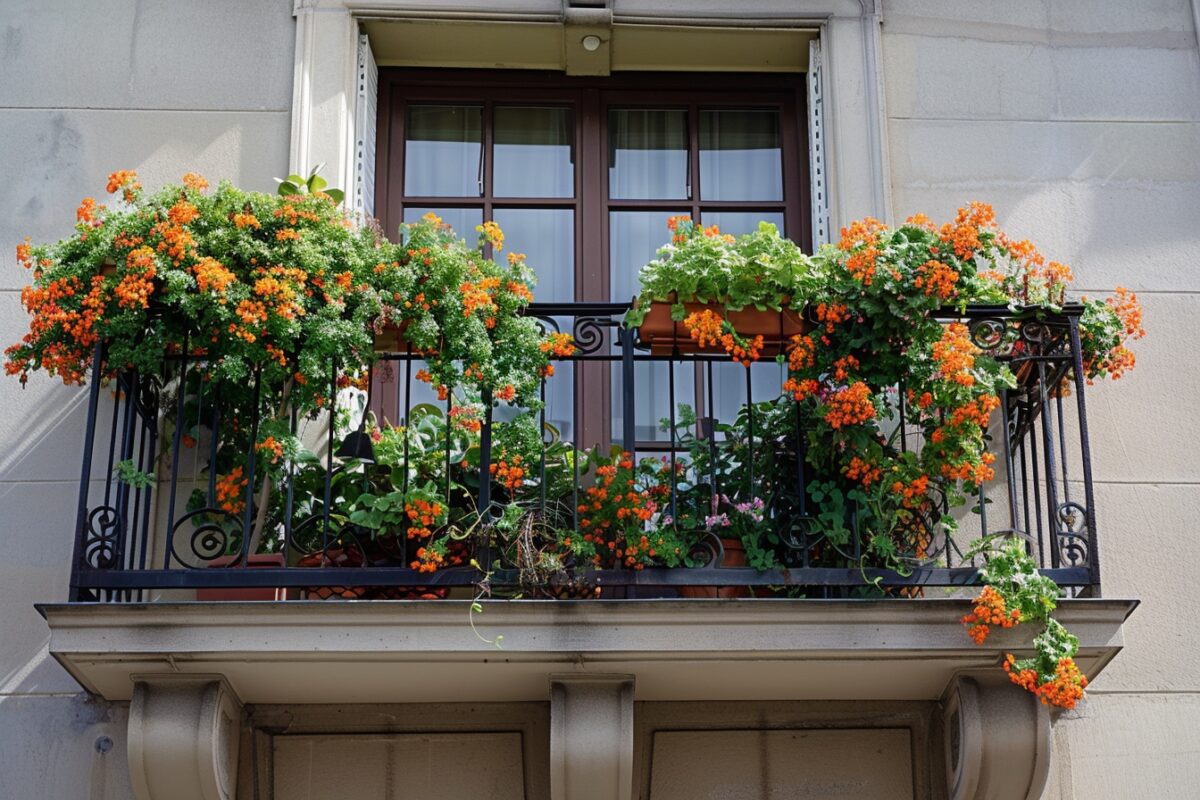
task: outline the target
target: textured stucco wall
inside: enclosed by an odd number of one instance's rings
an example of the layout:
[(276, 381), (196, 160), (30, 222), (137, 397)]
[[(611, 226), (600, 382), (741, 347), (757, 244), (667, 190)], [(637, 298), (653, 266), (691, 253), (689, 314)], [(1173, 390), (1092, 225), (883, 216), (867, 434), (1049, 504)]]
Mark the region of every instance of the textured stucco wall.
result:
[(1048, 256), (1072, 265), (1080, 287), (1095, 294), (1122, 284), (1139, 292), (1150, 335), (1136, 346), (1139, 365), (1127, 378), (1089, 391), (1104, 592), (1109, 597), (1141, 597), (1143, 604), (1126, 625), (1126, 649), (1092, 687), (1087, 704), (1059, 720), (1049, 798), (1192, 798), (1200, 781), (1200, 672), (1195, 668), (1196, 642), (1187, 632), (1200, 609), (1190, 574), (1194, 523), (1200, 507), (1200, 462), (1194, 454), (1200, 426), (1195, 413), (1200, 377), (1188, 320), (1200, 313), (1200, 68), (1190, 0), (1122, 1), (1011, 0), (1003, 3), (963, 3), (958, 0), (884, 0), (883, 48), (894, 214), (898, 220), (919, 210), (939, 219), (970, 199), (990, 201), (1009, 233), (1035, 241)]
[[(28, 324), (18, 296), (28, 277), (15, 260), (15, 245), (28, 235), (36, 242), (53, 240), (69, 232), (74, 209), (84, 195), (103, 201), (106, 176), (116, 168), (135, 168), (151, 189), (190, 170), (271, 192), (274, 176), (286, 175), (292, 89), (294, 25), (291, 0), (113, 0), (99, 4), (69, 0), (0, 0), (0, 340), (5, 346), (19, 338)], [(0, 565), (0, 796), (6, 800), (77, 798), (124, 800), (129, 794), (124, 749), (125, 708), (107, 708), (82, 696), (78, 686), (46, 653), (47, 629), (32, 604), (66, 599), (84, 393), (36, 375), (23, 392), (13, 379), (0, 379), (0, 538), (5, 552)], [(112, 749), (101, 755), (94, 744), (103, 735), (113, 739)]]

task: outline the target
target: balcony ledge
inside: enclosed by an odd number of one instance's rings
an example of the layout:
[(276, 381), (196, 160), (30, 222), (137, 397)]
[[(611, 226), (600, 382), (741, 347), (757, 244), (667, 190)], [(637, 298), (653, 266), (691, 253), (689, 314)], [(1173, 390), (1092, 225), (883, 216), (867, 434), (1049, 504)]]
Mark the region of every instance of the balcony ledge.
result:
[[(547, 701), (550, 675), (624, 674), (634, 677), (638, 701), (735, 700), (937, 700), (957, 674), (998, 667), (1005, 653), (1029, 654), (1030, 629), (995, 631), (984, 646), (973, 646), (958, 621), (972, 606), (964, 599), (850, 601), (797, 600), (627, 601), (488, 601), (474, 620), (483, 637), (503, 636), (503, 650), (487, 644), (471, 631), (467, 601), (164, 602), (149, 604), (78, 603), (38, 605), (51, 630), (50, 651), (86, 690), (112, 701), (130, 700), (138, 674), (221, 674), (244, 703), (329, 703)], [(1080, 668), (1093, 679), (1123, 647), (1121, 625), (1137, 605), (1136, 599), (1063, 600), (1055, 616), (1080, 638)]]

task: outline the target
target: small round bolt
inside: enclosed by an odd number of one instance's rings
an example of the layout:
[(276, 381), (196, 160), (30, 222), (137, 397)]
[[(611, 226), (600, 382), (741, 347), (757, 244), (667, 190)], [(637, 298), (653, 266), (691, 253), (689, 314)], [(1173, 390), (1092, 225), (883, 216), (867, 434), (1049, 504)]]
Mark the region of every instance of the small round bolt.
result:
[(97, 753), (105, 754), (113, 748), (114, 744), (112, 739), (108, 736), (100, 736), (95, 741), (94, 746)]
[(602, 41), (599, 36), (589, 35), (582, 38), (582, 45), (585, 50), (589, 52), (595, 52), (600, 48)]

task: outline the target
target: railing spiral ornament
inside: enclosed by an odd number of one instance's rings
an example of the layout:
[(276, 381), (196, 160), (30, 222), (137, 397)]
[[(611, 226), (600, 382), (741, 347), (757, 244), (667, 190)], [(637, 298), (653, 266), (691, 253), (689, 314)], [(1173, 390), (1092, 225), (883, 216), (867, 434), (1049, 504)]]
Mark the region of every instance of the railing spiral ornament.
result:
[[(234, 555), (231, 565), (241, 562), (240, 552), (233, 554), (235, 541), (241, 534), (241, 521), (237, 515), (220, 508), (206, 507), (191, 511), (184, 515), (173, 525), (169, 539), (169, 551), (176, 562), (187, 568), (205, 567), (225, 556)], [(181, 539), (186, 542), (186, 551), (180, 552), (179, 547)], [(186, 526), (191, 526), (187, 531), (180, 531)]]
[(1007, 324), (1003, 319), (993, 318), (972, 319), (968, 326), (971, 342), (982, 350), (994, 353), (1005, 343), (1009, 329)]
[(576, 318), (573, 331), (574, 341), (578, 355), (592, 355), (599, 351), (606, 342), (606, 329), (616, 327), (617, 323), (609, 317), (584, 316)]
[(1087, 509), (1076, 501), (1066, 501), (1057, 507), (1055, 516), (1061, 527), (1056, 533), (1056, 544), (1062, 562), (1071, 566), (1083, 566), (1089, 563), (1087, 524)]
[(84, 560), (90, 566), (97, 569), (105, 569), (115, 567), (120, 534), (122, 526), (120, 516), (116, 509), (109, 505), (101, 505), (91, 510), (87, 517), (84, 547)]
[(694, 568), (714, 568), (719, 566), (724, 554), (724, 548), (718, 536), (714, 532), (708, 531), (690, 549), (688, 555), (688, 561)]

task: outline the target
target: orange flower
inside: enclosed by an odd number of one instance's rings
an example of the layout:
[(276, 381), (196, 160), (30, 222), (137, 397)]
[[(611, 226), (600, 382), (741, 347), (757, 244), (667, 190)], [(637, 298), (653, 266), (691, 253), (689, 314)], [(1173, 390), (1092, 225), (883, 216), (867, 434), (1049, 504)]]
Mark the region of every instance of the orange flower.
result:
[(192, 172), (186, 172), (182, 179), (183, 184), (187, 189), (198, 192), (202, 192), (210, 187), (208, 183), (200, 174)]
[(826, 422), (835, 429), (866, 422), (876, 416), (876, 410), (872, 400), (869, 387), (864, 383), (859, 381), (830, 395), (826, 401), (828, 409), (825, 415)]
[(248, 227), (255, 229), (261, 229), (261, 224), (255, 215), (251, 213), (234, 213), (232, 217), (235, 227), (240, 229)]
[(137, 182), (137, 172), (130, 170), (119, 170), (110, 174), (107, 186), (107, 192), (111, 194), (123, 189), (124, 200), (131, 203), (136, 196), (136, 192), (141, 189), (141, 184)]
[(974, 610), (969, 614), (964, 616), (961, 621), (968, 629), (968, 634), (977, 645), (983, 644), (990, 632), (990, 626), (998, 626), (1004, 628), (1012, 628), (1021, 621), (1020, 612), (1016, 609), (1009, 610), (1002, 595), (990, 586), (985, 586), (976, 601)]
[(218, 477), (216, 484), (216, 500), (219, 507), (232, 514), (239, 514), (245, 508), (244, 493), (248, 481), (243, 475), (243, 470), (242, 466), (237, 466), (225, 475)]

